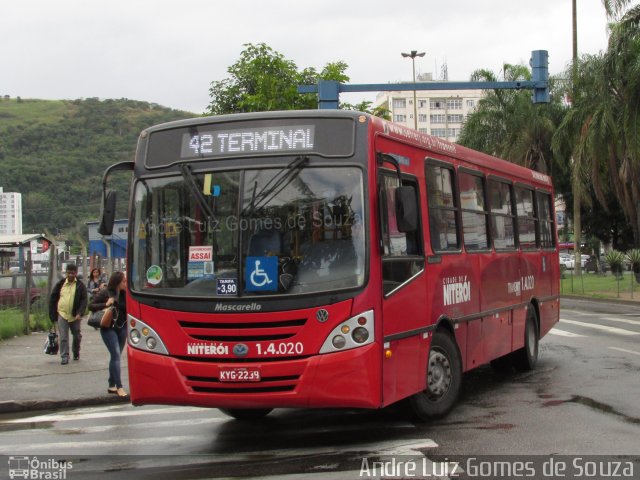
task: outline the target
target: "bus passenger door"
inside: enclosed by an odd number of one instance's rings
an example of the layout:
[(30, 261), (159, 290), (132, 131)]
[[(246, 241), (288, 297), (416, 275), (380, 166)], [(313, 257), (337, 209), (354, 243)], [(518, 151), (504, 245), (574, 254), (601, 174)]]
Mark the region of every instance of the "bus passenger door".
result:
[[(380, 243), (382, 264), (383, 297), (382, 306), (384, 349), (392, 355), (383, 357), (383, 403), (387, 405), (424, 389), (426, 380), (424, 375), (428, 352), (428, 344), (421, 331), (426, 325), (426, 305), (423, 244), (420, 224), (415, 232), (399, 232), (396, 216), (395, 191), (399, 184), (397, 173), (382, 171), (378, 177), (381, 233)], [(415, 178), (403, 177), (402, 184), (414, 188), (418, 205), (420, 201), (418, 184)]]

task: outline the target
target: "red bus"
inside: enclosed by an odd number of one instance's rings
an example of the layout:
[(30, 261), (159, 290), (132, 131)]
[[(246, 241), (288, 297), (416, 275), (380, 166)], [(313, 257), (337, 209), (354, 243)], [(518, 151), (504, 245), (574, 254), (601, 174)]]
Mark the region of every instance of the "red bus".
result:
[[(278, 407), (349, 407), (375, 409), (402, 401), (410, 415), (422, 420), (447, 414), (457, 399), (464, 372), (490, 362), (500, 368), (532, 369), (537, 361), (539, 341), (559, 319), (559, 270), (552, 182), (549, 176), (359, 112), (322, 110), (229, 115), (173, 122), (146, 129), (140, 136), (135, 161), (114, 165), (105, 172), (104, 183), (113, 169), (133, 168), (128, 247), (128, 361), (132, 404), (163, 404), (217, 407), (235, 418), (258, 418)], [(102, 232), (109, 233), (115, 199), (105, 193)]]

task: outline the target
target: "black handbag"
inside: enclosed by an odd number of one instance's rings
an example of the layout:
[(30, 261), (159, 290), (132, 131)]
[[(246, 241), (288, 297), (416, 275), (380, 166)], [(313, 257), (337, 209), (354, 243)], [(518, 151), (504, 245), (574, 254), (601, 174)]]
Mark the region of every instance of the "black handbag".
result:
[(103, 328), (109, 328), (113, 325), (113, 321), (117, 319), (117, 310), (114, 306), (110, 306), (98, 311), (91, 312), (87, 321), (88, 325), (96, 329)]
[(44, 354), (55, 355), (59, 352), (59, 348), (58, 335), (54, 330), (49, 332), (48, 337), (45, 343), (44, 348)]

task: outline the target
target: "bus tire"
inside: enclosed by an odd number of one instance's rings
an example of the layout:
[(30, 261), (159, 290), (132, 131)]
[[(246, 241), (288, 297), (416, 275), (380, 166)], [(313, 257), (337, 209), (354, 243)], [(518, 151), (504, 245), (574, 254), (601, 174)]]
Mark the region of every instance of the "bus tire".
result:
[(409, 412), (415, 421), (426, 421), (430, 419), (443, 417), (452, 409), (458, 398), (462, 383), (462, 362), (457, 345), (453, 337), (447, 331), (439, 330), (433, 335), (426, 372), (427, 378), (427, 387), (424, 391), (416, 393), (408, 399)]
[(539, 341), (538, 325), (536, 312), (533, 306), (530, 303), (527, 308), (527, 314), (525, 328), (525, 343), (524, 347), (514, 352), (513, 361), (517, 370), (522, 371), (529, 371), (535, 368), (538, 359)]
[(220, 408), (219, 410), (223, 413), (238, 420), (253, 420), (260, 419), (264, 417), (270, 413), (273, 409), (268, 408), (262, 409), (232, 409)]

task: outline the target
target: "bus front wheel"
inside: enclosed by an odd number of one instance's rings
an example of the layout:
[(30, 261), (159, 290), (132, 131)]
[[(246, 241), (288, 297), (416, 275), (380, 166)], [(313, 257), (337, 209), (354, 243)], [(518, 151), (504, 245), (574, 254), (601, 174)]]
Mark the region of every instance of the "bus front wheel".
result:
[(273, 409), (230, 409), (220, 408), (219, 410), (225, 414), (238, 420), (254, 420), (262, 418), (269, 414)]
[(514, 366), (520, 371), (530, 371), (535, 367), (538, 357), (539, 342), (538, 325), (536, 312), (533, 306), (530, 303), (527, 308), (527, 314), (525, 328), (525, 343), (524, 347), (514, 352), (513, 356)]
[(427, 386), (425, 390), (415, 394), (408, 399), (409, 411), (415, 420), (422, 421), (445, 416), (454, 406), (460, 393), (462, 381), (462, 364), (459, 351), (455, 341), (449, 333), (443, 330), (437, 330), (433, 336), (430, 349), (426, 374), (427, 378)]

